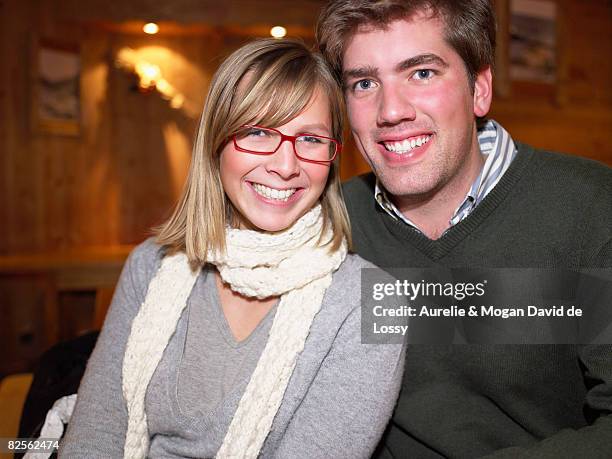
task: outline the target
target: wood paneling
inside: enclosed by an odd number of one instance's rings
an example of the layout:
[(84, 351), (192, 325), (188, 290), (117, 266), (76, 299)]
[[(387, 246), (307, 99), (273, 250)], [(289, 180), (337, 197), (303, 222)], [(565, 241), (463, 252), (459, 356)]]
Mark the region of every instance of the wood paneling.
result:
[(41, 353), (59, 340), (69, 339), (100, 326), (103, 320), (123, 264), (133, 246), (105, 246), (92, 248), (41, 252), (18, 255), (0, 256), (0, 374), (31, 370), (32, 365)]
[(539, 88), (535, 85), (512, 83), (507, 97), (499, 97), (494, 100), (491, 116), (501, 122), (514, 138), (541, 148), (565, 152), (594, 159), (612, 165), (612, 149), (608, 138), (612, 127), (612, 62), (609, 58), (612, 53), (612, 2), (602, 0), (580, 1), (574, 0), (557, 0), (560, 25), (559, 50), (563, 69), (557, 89)]
[[(16, 274), (0, 275), (0, 377), (5, 374), (27, 371), (34, 363), (42, 351), (57, 339), (55, 326), (58, 322), (55, 312), (58, 308), (47, 308), (49, 293), (53, 288), (52, 280), (43, 274), (35, 273), (31, 274)], [(45, 326), (47, 319), (55, 320), (49, 327)]]
[[(226, 34), (231, 30), (246, 30), (273, 22), (277, 13), (306, 29), (313, 22), (321, 2), (297, 2), (293, 8), (280, 8), (281, 1), (257, 2), (239, 1), (220, 8), (218, 2), (187, 0), (168, 2), (133, 0), (110, 5), (107, 1), (5, 0), (0, 5), (2, 15), (0, 75), (0, 214), (1, 222), (0, 253), (133, 243), (145, 238), (150, 227), (164, 219), (180, 192), (188, 164), (197, 118), (173, 109), (157, 93), (143, 94), (134, 90), (132, 78), (112, 65), (117, 51), (128, 45), (161, 67), (164, 76), (200, 109), (212, 73), (224, 55), (247, 39), (246, 34)], [(612, 164), (612, 158), (608, 140), (612, 119), (612, 76), (610, 20), (612, 5), (606, 0), (562, 0), (566, 36), (563, 41), (568, 80), (563, 82), (564, 105), (559, 106), (545, 94), (527, 96), (521, 91), (510, 91), (510, 97), (496, 99), (492, 113), (517, 139), (542, 147), (589, 157)], [(82, 133), (77, 138), (32, 134), (28, 122), (30, 84), (29, 57), (30, 42), (37, 36), (81, 45), (82, 73), (81, 81)], [(150, 17), (187, 24), (188, 34), (174, 33), (152, 37), (122, 31), (122, 21), (139, 21)], [(341, 158), (344, 178), (368, 170), (350, 140)], [(101, 27), (116, 22), (116, 27)]]
[(40, 162), (29, 154), (31, 149), (27, 128), (29, 91), (29, 38), (26, 25), (34, 12), (30, 2), (21, 2), (9, 1), (2, 4), (3, 9), (1, 35), (2, 58), (0, 64), (2, 75), (0, 93), (2, 93), (2, 145), (1, 172), (3, 186), (0, 205), (4, 213), (0, 242), (1, 252), (24, 250), (28, 248), (38, 248), (42, 246), (42, 233), (40, 183)]
[(301, 28), (306, 27), (312, 30), (321, 8), (328, 0), (297, 0), (289, 2), (285, 0), (231, 0), (227, 1), (209, 0), (176, 0), (164, 2), (156, 0), (133, 0), (118, 2), (110, 2), (106, 0), (47, 0), (46, 2), (55, 13), (56, 17), (63, 20), (99, 20), (103, 19), (117, 22), (138, 20), (148, 21), (154, 18), (158, 21), (173, 21), (190, 24), (194, 23), (243, 29), (259, 24), (268, 26), (282, 24), (290, 26), (294, 24)]
[[(198, 116), (174, 109), (156, 93), (144, 94), (134, 90), (134, 79), (114, 66), (115, 55), (122, 47), (131, 47), (162, 69), (162, 74), (200, 110), (210, 78), (223, 56), (239, 46), (252, 35), (264, 33), (269, 26), (281, 23), (309, 38), (322, 0), (294, 1), (288, 9), (285, 0), (248, 1), (181, 0), (166, 2), (147, 0), (1, 0), (0, 5), (0, 256), (28, 252), (51, 253), (89, 247), (136, 243), (145, 238), (150, 228), (163, 220), (180, 193), (187, 169)], [(612, 165), (609, 137), (612, 124), (612, 34), (611, 29), (612, 3), (607, 0), (559, 0), (565, 20), (562, 42), (566, 70), (560, 91), (563, 97), (556, 100), (545, 93), (527, 93), (508, 82), (508, 97), (496, 99), (491, 114), (517, 139), (541, 147), (593, 158)], [(8, 353), (0, 357), (0, 370), (17, 371), (27, 367), (59, 332), (56, 313), (95, 309), (95, 319), (99, 324), (113, 287), (106, 281), (95, 305), (92, 294), (100, 285), (87, 284), (89, 293), (64, 295), (55, 305), (48, 300), (57, 282), (73, 282), (71, 288), (82, 288), (78, 270), (66, 278), (8, 273), (0, 282), (0, 348)], [(81, 52), (81, 97), (82, 127), (80, 137), (34, 134), (29, 127), (31, 78), (30, 63), (31, 42), (38, 37), (79, 44)], [(341, 157), (344, 178), (369, 170), (350, 140)], [(151, 38), (137, 33), (138, 23), (151, 18), (175, 23), (169, 31)], [(81, 326), (77, 319), (68, 333), (76, 333)], [(114, 277), (120, 267), (113, 267)]]

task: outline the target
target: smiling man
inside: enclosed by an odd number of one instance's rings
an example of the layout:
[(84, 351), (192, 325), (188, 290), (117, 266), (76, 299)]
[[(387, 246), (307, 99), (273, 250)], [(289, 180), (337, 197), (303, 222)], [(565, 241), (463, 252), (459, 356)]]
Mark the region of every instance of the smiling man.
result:
[(484, 161), (476, 136), (475, 116), (483, 116), (487, 113), (491, 99), (491, 72), (489, 67), (476, 72), (471, 83), (461, 58), (443, 39), (443, 22), (437, 18), (429, 19), (426, 13), (418, 12), (412, 21), (400, 20), (392, 21), (383, 29), (363, 24), (346, 44), (342, 72), (353, 133), (359, 147), (401, 214), (410, 214), (411, 221), (431, 239), (438, 239), (447, 228), (453, 212), (465, 197), (466, 192), (481, 172)]
[[(538, 268), (566, 270), (603, 269), (608, 276), (612, 269), (612, 169), (592, 161), (534, 149), (515, 140), (496, 121), (485, 119), (491, 103), (495, 37), (495, 21), (491, 3), (485, 0), (340, 0), (330, 2), (321, 14), (317, 30), (319, 46), (343, 85), (352, 133), (360, 151), (374, 172), (349, 181), (343, 188), (353, 227), (354, 244), (358, 253), (382, 267)], [(407, 352), (404, 382), (395, 413), (375, 457), (441, 458), (448, 457), (542, 458), (609, 457), (612, 444), (612, 346), (608, 345), (412, 345)]]

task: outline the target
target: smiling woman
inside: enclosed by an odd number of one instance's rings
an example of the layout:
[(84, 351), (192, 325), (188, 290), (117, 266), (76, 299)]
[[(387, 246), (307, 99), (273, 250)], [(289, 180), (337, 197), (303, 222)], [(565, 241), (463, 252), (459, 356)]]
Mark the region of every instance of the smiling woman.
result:
[[(243, 177), (240, 182), (242, 191), (254, 192), (253, 183), (279, 190), (290, 188), (295, 184), (300, 197), (282, 208), (290, 215), (284, 228), (263, 228), (255, 224), (255, 228), (272, 231), (284, 229), (320, 200), (325, 228), (329, 225), (335, 229), (332, 242), (332, 251), (337, 249), (343, 236), (350, 243), (350, 232), (346, 210), (341, 198), (338, 160), (311, 164), (292, 155), (298, 151), (282, 140), (270, 155), (251, 154), (240, 146), (240, 136), (246, 126), (275, 127), (283, 135), (309, 134), (327, 137), (337, 146), (341, 141), (343, 122), (343, 96), (327, 66), (319, 55), (310, 53), (304, 45), (290, 40), (268, 39), (243, 47), (228, 57), (216, 73), (210, 86), (194, 150), (194, 155), (185, 192), (172, 217), (159, 232), (159, 243), (180, 249), (184, 248), (191, 261), (205, 262), (209, 249), (224, 249), (224, 227), (229, 221), (235, 226), (251, 227), (251, 221), (243, 215), (247, 210), (244, 200), (245, 196), (232, 191), (235, 187), (229, 186), (230, 164), (245, 170), (251, 167), (255, 176), (266, 174), (266, 180), (249, 180)], [(276, 208), (266, 207), (259, 219), (265, 219), (268, 212), (279, 212)], [(316, 182), (310, 184), (311, 173)], [(188, 220), (187, 215), (192, 215), (194, 220)]]
[(297, 41), (268, 39), (247, 44), (230, 56), (219, 68), (210, 86), (183, 195), (170, 219), (158, 231), (158, 235), (135, 248), (125, 267), (103, 329), (80, 388), (73, 418), (60, 452), (67, 457), (290, 457), (369, 457), (389, 420), (399, 388), (403, 365), (403, 346), (361, 344), (360, 269), (374, 266), (350, 253), (350, 228), (340, 191), (338, 165), (342, 127), (342, 95), (323, 59)]
[[(338, 142), (327, 138), (332, 134), (329, 103), (326, 97), (321, 95), (321, 90), (317, 89), (304, 111), (283, 125), (278, 130), (249, 128), (239, 131), (233, 142), (228, 143), (221, 152), (220, 169), (223, 187), (238, 216), (240, 227), (259, 229), (267, 231), (279, 231), (286, 228), (313, 207), (322, 194), (328, 179), (330, 164), (329, 145)], [(305, 160), (298, 157), (298, 150), (301, 156), (311, 156)], [(292, 135), (285, 136), (280, 129)]]

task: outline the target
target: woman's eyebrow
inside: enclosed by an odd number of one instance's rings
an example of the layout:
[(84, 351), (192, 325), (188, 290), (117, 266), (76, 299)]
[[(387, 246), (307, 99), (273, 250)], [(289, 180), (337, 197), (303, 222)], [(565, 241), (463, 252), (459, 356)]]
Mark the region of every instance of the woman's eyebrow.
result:
[(313, 131), (317, 130), (322, 131), (329, 133), (330, 131), (329, 127), (322, 123), (310, 123), (312, 124), (301, 125), (298, 130), (298, 131), (302, 132), (303, 131)]

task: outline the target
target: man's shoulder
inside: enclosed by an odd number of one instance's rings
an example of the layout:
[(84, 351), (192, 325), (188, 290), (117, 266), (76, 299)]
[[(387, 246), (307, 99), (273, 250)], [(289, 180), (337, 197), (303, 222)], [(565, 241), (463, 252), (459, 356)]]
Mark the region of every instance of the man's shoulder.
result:
[(612, 168), (600, 162), (590, 159), (570, 154), (539, 149), (533, 147), (529, 145), (517, 142), (518, 154), (523, 154), (527, 152), (533, 153), (534, 160), (540, 173), (544, 172), (554, 174), (560, 179), (566, 180), (565, 185), (575, 183), (583, 186), (589, 183), (599, 186), (603, 185), (608, 187), (612, 186)]
[(375, 186), (376, 182), (376, 178), (373, 172), (369, 172), (354, 177), (342, 183), (343, 192), (345, 196), (350, 196), (366, 194), (373, 196)]
[(342, 184), (343, 197), (353, 226), (362, 224), (366, 221), (370, 221), (375, 213), (377, 205), (374, 193), (376, 182), (376, 176), (371, 172), (351, 178)]

